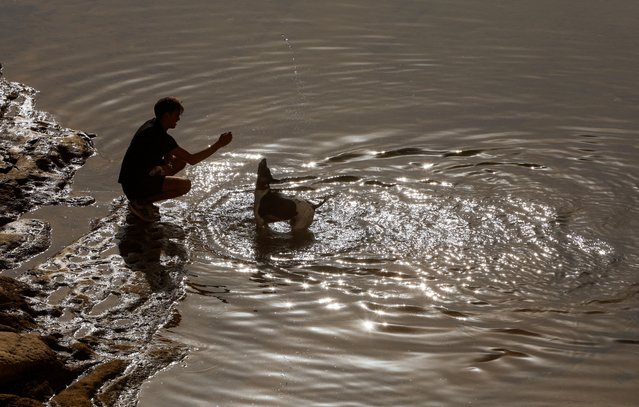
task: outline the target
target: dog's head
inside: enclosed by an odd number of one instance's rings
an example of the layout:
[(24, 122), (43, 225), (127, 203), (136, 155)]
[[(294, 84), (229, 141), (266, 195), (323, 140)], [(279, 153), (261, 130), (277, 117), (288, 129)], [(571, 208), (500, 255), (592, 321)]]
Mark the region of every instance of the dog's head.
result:
[(258, 189), (268, 189), (270, 183), (276, 183), (280, 182), (279, 180), (274, 178), (271, 173), (269, 168), (268, 168), (266, 159), (262, 159), (259, 164), (257, 172), (257, 176), (256, 187)]

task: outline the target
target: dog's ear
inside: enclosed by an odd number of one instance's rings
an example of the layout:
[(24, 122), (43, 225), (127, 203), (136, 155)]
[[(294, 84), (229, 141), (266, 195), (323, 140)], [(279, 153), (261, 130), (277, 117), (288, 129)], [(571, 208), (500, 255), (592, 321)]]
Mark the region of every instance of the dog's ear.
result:
[(280, 182), (280, 181), (274, 178), (271, 173), (269, 168), (268, 168), (266, 159), (265, 158), (260, 161), (258, 168), (258, 176), (263, 177), (265, 181), (269, 182), (270, 183), (276, 183)]
[(267, 176), (265, 175), (270, 174), (270, 172), (267, 165), (266, 159), (262, 159), (259, 164), (258, 167), (258, 174), (262, 176)]

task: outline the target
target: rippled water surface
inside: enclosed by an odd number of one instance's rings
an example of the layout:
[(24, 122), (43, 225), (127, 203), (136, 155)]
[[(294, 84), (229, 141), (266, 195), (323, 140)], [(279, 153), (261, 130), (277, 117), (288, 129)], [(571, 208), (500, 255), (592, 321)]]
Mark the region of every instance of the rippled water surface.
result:
[[(134, 130), (149, 117), (156, 98), (170, 93), (183, 99), (187, 109), (174, 135), (182, 146), (193, 151), (213, 141), (222, 131), (233, 130), (235, 141), (213, 159), (187, 170), (195, 186), (186, 198), (163, 207), (182, 238), (175, 242), (189, 256), (184, 277), (187, 295), (178, 307), (182, 322), (161, 335), (189, 347), (188, 357), (146, 381), (140, 393), (139, 406), (282, 405), (519, 405), (632, 405), (639, 382), (639, 283), (638, 232), (639, 179), (637, 129), (639, 93), (635, 77), (639, 67), (638, 29), (639, 5), (631, 1), (502, 2), (461, 0), (312, 2), (248, 1), (235, 2), (175, 1), (135, 2), (3, 2), (0, 20), (5, 76), (40, 89), (38, 104), (67, 126), (97, 133), (99, 154), (81, 171), (74, 188), (98, 197), (94, 212), (104, 211), (120, 191), (115, 181), (121, 157)], [(282, 223), (265, 234), (256, 234), (252, 211), (256, 164), (265, 156), (283, 192), (317, 202), (326, 199), (307, 235), (293, 236)], [(59, 233), (73, 235), (83, 232), (62, 226)]]

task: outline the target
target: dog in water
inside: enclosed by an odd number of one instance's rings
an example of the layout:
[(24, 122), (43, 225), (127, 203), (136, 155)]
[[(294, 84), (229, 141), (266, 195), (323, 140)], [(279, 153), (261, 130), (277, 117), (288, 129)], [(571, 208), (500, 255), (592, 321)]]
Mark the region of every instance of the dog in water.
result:
[(270, 183), (278, 183), (282, 181), (273, 178), (267, 164), (266, 159), (262, 159), (259, 164), (257, 172), (257, 178), (255, 190), (254, 213), (258, 229), (263, 229), (267, 227), (269, 223), (284, 221), (288, 221), (293, 232), (305, 231), (311, 224), (313, 220), (315, 211), (318, 207), (322, 205), (325, 201), (318, 204), (313, 204), (305, 200), (294, 198), (289, 198), (270, 188)]

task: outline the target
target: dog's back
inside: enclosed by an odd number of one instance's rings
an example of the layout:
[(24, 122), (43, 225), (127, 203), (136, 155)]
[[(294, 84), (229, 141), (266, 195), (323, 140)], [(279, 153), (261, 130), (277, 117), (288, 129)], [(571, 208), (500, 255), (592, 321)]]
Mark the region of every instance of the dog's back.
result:
[(297, 212), (296, 207), (296, 203), (291, 199), (284, 197), (278, 192), (268, 189), (265, 193), (261, 195), (260, 199), (256, 202), (257, 206), (257, 214), (268, 223), (273, 222), (289, 220), (296, 216)]

